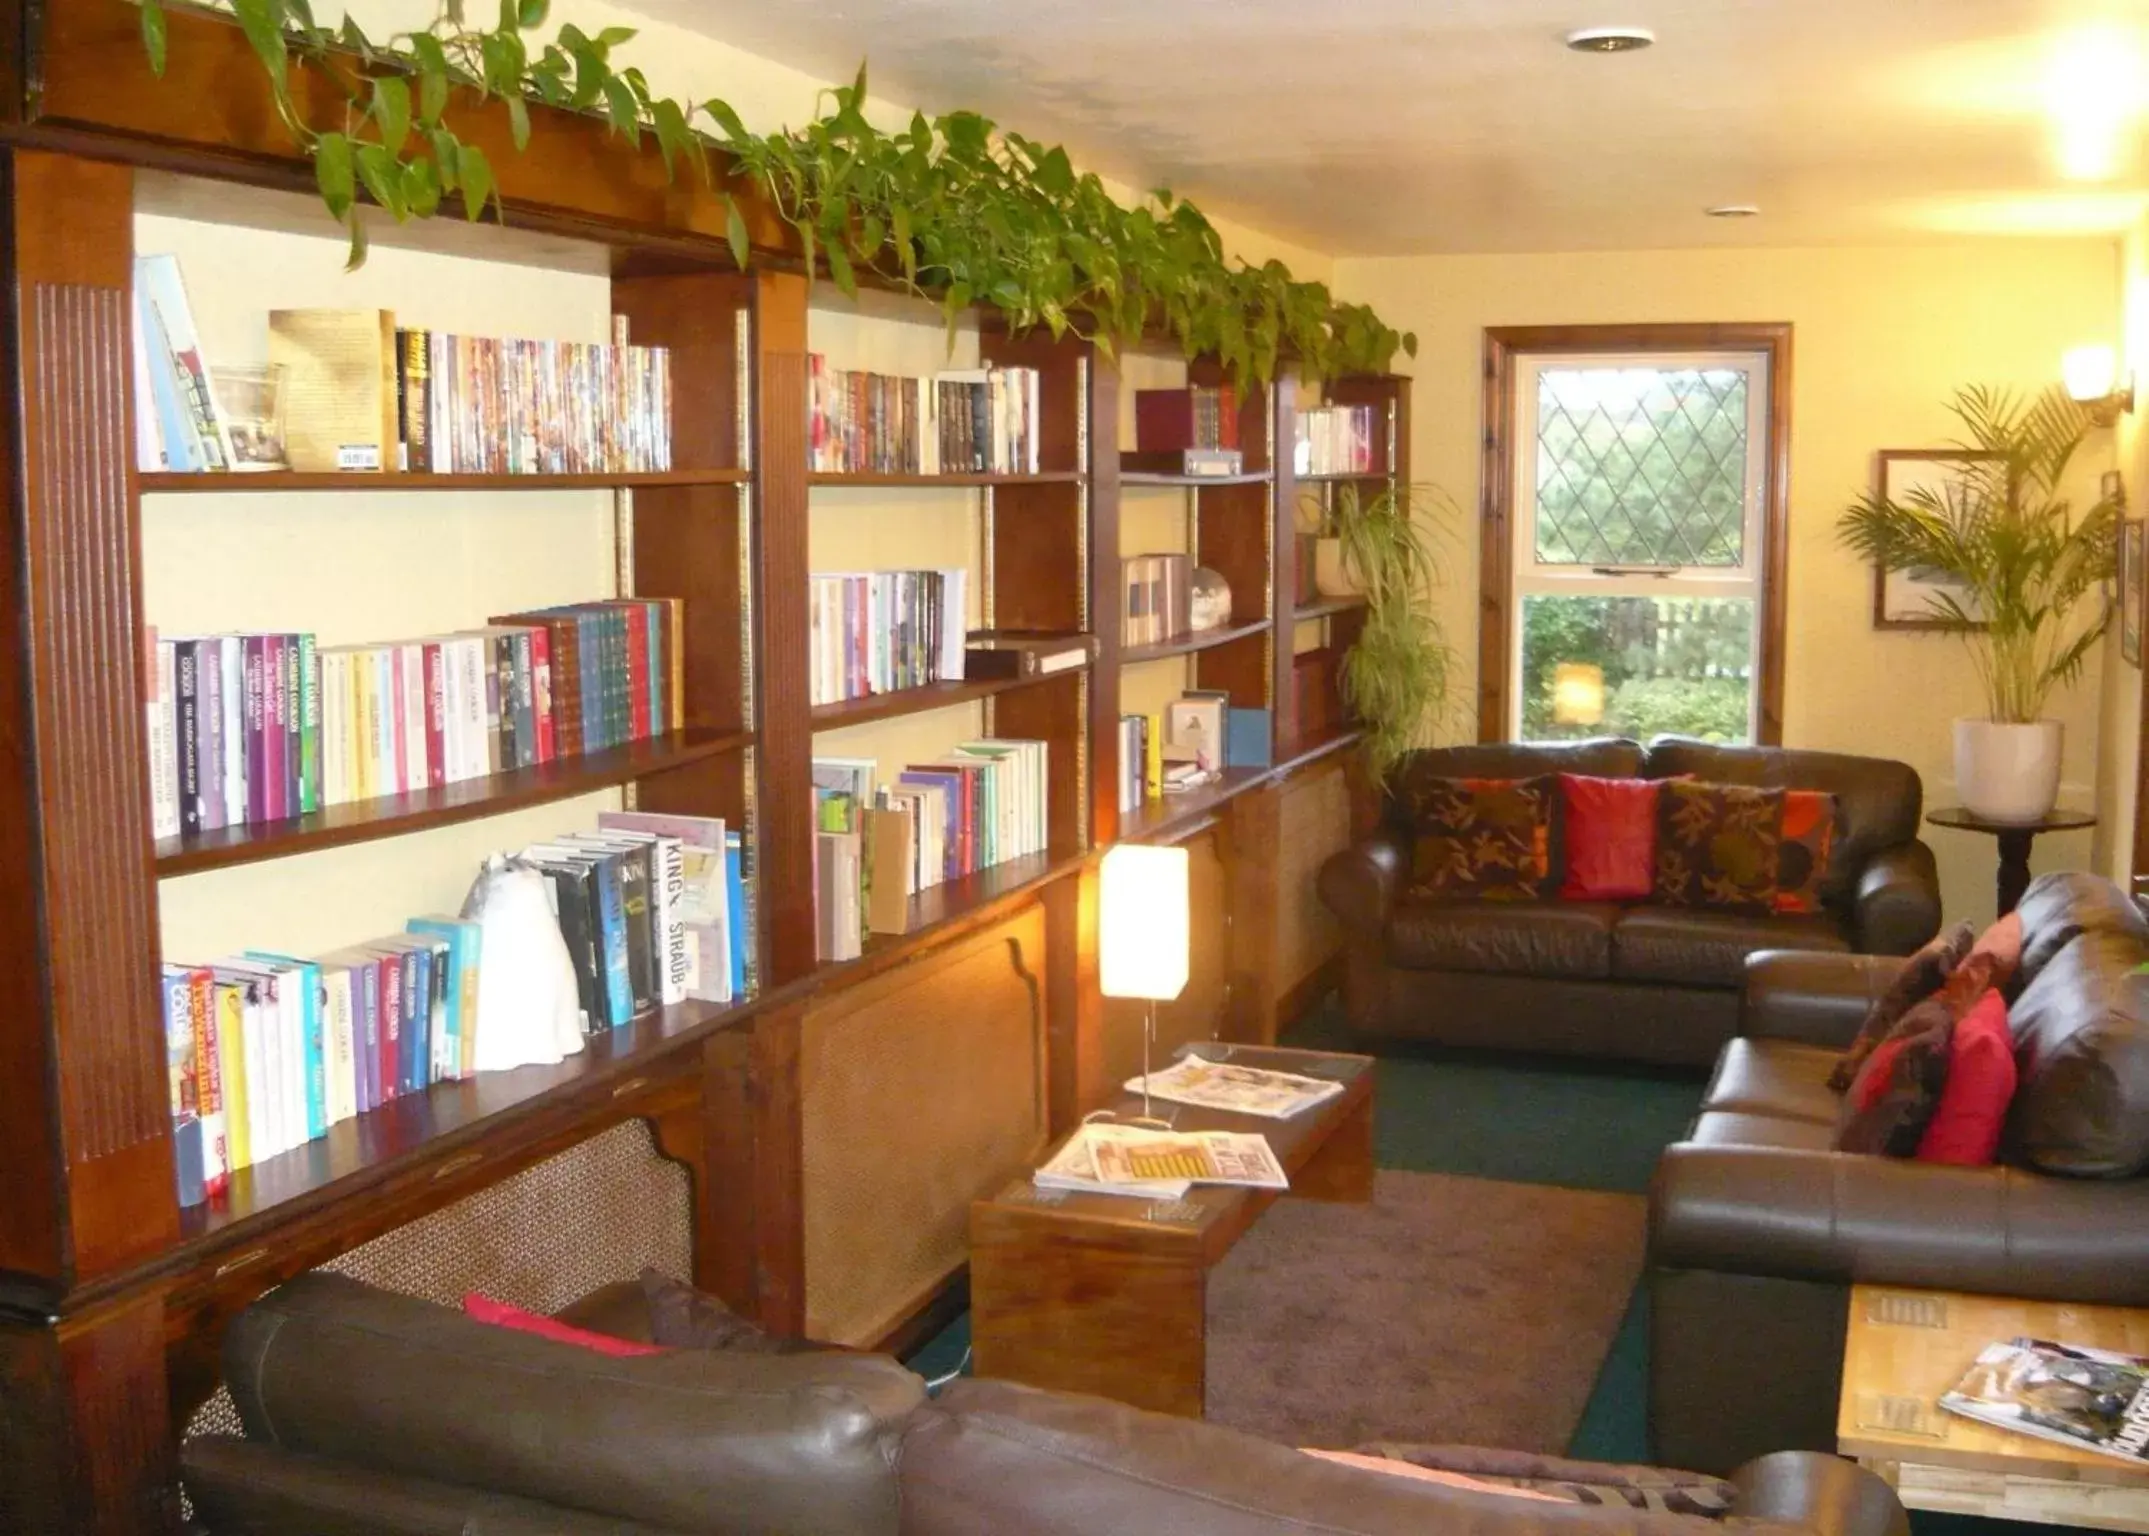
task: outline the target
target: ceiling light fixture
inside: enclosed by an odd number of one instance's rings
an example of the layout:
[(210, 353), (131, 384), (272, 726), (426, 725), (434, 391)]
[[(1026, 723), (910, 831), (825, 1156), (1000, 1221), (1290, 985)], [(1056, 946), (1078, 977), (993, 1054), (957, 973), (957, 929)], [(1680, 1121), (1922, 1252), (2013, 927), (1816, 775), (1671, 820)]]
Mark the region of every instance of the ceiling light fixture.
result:
[(1710, 206), (1703, 209), (1707, 217), (1723, 219), (1737, 219), (1757, 217), (1761, 211), (1757, 205), (1749, 203), (1730, 203)]
[(1650, 47), (1655, 41), (1655, 33), (1648, 28), (1625, 26), (1609, 26), (1577, 29), (1568, 33), (1563, 40), (1569, 49), (1578, 52), (1608, 54), (1636, 51)]

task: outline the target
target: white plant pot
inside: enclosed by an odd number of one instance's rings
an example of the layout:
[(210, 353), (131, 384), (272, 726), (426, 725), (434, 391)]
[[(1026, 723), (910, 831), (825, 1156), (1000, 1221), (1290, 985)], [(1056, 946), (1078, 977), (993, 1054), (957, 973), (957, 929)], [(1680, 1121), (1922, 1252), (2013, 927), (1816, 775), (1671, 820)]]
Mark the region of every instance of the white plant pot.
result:
[(1322, 537), (1315, 540), (1314, 584), (1318, 594), (1331, 598), (1345, 598), (1363, 595), (1363, 586), (1349, 568), (1344, 556), (1343, 542), (1340, 538)]
[(1958, 718), (1954, 723), (1955, 772), (1960, 800), (1974, 815), (1996, 822), (2032, 824), (2049, 813), (2057, 802), (2064, 726), (2059, 721), (2043, 720), (2024, 724), (1995, 722), (1980, 718)]

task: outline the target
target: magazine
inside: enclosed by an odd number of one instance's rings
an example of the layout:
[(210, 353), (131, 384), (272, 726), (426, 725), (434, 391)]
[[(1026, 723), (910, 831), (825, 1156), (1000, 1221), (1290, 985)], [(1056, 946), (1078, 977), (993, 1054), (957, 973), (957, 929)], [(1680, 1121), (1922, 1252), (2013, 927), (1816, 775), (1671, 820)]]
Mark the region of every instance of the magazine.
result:
[(2132, 1462), (2149, 1461), (2149, 1358), (2025, 1337), (1987, 1345), (1958, 1385), (1940, 1398), (1940, 1407), (1980, 1422)]
[[(1147, 1092), (1150, 1098), (1269, 1118), (1289, 1118), (1344, 1091), (1342, 1082), (1188, 1056), (1149, 1076)], [(1143, 1080), (1137, 1076), (1123, 1084), (1128, 1093), (1143, 1093)]]
[(1106, 1122), (1084, 1125), (1032, 1179), (1039, 1188), (1172, 1199), (1183, 1197), (1194, 1183), (1234, 1185), (1282, 1190), (1289, 1180), (1263, 1135), (1219, 1131), (1172, 1132)]

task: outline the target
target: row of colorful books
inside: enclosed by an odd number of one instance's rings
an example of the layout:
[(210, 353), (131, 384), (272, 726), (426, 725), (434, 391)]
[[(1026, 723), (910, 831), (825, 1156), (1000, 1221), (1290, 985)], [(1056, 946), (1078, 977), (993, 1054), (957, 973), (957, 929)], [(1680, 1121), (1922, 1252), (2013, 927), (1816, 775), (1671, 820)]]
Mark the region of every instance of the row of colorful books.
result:
[(1294, 469), (1298, 475), (1370, 474), (1375, 468), (1375, 408), (1369, 405), (1315, 407), (1298, 414), (1295, 419)]
[(1139, 810), (1144, 802), (1214, 782), (1226, 768), (1264, 768), (1272, 763), (1271, 716), (1266, 708), (1233, 708), (1225, 691), (1195, 689), (1168, 703), (1162, 715), (1123, 714), (1119, 719), (1117, 803), (1122, 815)]
[(321, 647), (310, 632), (151, 637), (147, 720), (154, 837), (166, 837), (236, 825), (262, 825), (342, 803), (416, 791), (653, 737), (683, 725), (683, 605), (676, 600), (621, 599), (501, 616), (482, 629), (394, 641)]
[(1122, 619), (1122, 643), (1130, 647), (1163, 644), (1193, 632), (1191, 596), (1192, 558), (1182, 552), (1125, 557), (1122, 561), (1124, 601)]
[(1041, 740), (989, 739), (961, 744), (945, 757), (904, 767), (891, 782), (876, 783), (876, 759), (816, 758), (813, 765), (816, 806), (815, 909), (818, 959), (835, 962), (859, 957), (865, 934), (906, 932), (910, 898), (918, 892), (998, 864), (1045, 850), (1048, 836), (1047, 747)]
[(958, 569), (813, 574), (809, 579), (809, 704), (818, 705), (964, 678), (967, 571)]
[(629, 345), (626, 317), (617, 316), (611, 344), (515, 338), (490, 338), (408, 329), (394, 332), (398, 413), (397, 460), (409, 471), (558, 474), (667, 471), (672, 467), (671, 420), (673, 386), (668, 348)]
[(833, 368), (820, 353), (809, 358), (809, 468), (814, 472), (887, 474), (1038, 473), (1039, 464), (1039, 376), (1035, 369), (994, 367), (942, 372), (929, 379)]
[(233, 442), (216, 402), (216, 391), (201, 346), (177, 259), (170, 254), (146, 253), (135, 257), (132, 332), (138, 468), (147, 471), (221, 471), (236, 468)]
[[(257, 950), (204, 964), (163, 967), (163, 1009), (180, 1204), (197, 1205), (222, 1193), (232, 1173), (323, 1136), (336, 1124), (433, 1085), (475, 1075), (480, 1032), (500, 1025), (485, 982), (483, 924), (471, 918), (429, 916), (410, 919), (403, 932), (306, 958)], [(523, 851), (548, 879), (563, 940), (575, 970), (584, 1031), (591, 1034), (622, 1026), (645, 1011), (691, 999), (726, 1002), (745, 994), (752, 969), (740, 833), (714, 818), (606, 812), (592, 833), (575, 833)]]
[(481, 990), (481, 937), (478, 923), (440, 915), (411, 919), (403, 932), (308, 958), (254, 951), (205, 964), (168, 964), (163, 967), (163, 1011), (180, 1204), (193, 1206), (224, 1191), (230, 1174), (327, 1134), (330, 1126), (433, 1084), (473, 1075)]

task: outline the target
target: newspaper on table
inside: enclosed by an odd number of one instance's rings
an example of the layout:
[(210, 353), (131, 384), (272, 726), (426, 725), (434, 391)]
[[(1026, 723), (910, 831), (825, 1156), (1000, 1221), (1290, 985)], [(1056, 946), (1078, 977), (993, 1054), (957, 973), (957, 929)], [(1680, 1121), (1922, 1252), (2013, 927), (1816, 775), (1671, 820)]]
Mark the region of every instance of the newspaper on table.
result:
[[(1269, 1118), (1289, 1118), (1344, 1091), (1342, 1082), (1188, 1055), (1163, 1070), (1150, 1073), (1147, 1092), (1155, 1099)], [(1138, 1076), (1123, 1084), (1128, 1093), (1142, 1093), (1144, 1081)]]
[(2149, 1460), (2149, 1358), (2019, 1336), (1986, 1346), (1957, 1386), (1939, 1399), (1943, 1409), (1987, 1424), (2139, 1464)]
[(1158, 1199), (1181, 1199), (1195, 1183), (1286, 1189), (1289, 1180), (1264, 1136), (1254, 1133), (1214, 1131), (1175, 1132), (1111, 1123), (1095, 1123), (1083, 1126), (1032, 1179), (1038, 1187), (1092, 1193), (1110, 1193)]

